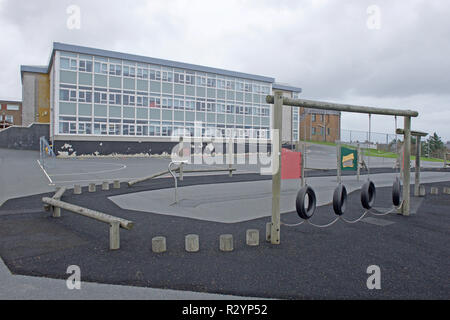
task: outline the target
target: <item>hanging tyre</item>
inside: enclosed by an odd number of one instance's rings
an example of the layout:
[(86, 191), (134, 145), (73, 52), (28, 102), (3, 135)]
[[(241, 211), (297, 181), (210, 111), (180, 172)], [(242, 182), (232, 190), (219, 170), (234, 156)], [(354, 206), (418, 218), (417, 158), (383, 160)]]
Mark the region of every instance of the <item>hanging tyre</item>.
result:
[(297, 195), (296, 202), (296, 209), (298, 214), (302, 219), (307, 220), (311, 218), (314, 215), (316, 207), (316, 196), (314, 191), (311, 187), (307, 186), (306, 186), (299, 191)]
[(364, 208), (368, 210), (372, 208), (375, 201), (376, 195), (376, 190), (375, 186), (373, 182), (369, 180), (363, 186), (361, 192), (361, 201), (363, 208)]
[(401, 193), (402, 191), (401, 186), (400, 179), (397, 177), (393, 184), (392, 193), (392, 195), (393, 205), (397, 207), (401, 204)]
[(345, 186), (341, 184), (339, 184), (339, 185), (335, 190), (333, 196), (333, 208), (336, 215), (341, 216), (345, 213), (346, 206), (347, 200), (347, 192)]

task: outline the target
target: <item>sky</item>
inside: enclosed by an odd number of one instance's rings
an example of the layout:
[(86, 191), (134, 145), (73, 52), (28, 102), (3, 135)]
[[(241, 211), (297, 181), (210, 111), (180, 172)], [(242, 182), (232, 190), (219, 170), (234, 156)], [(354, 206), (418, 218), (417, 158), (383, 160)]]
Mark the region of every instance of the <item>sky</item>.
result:
[[(272, 77), (277, 81), (303, 88), (300, 98), (368, 106), (417, 110), (420, 116), (412, 120), (412, 129), (438, 134), (445, 141), (450, 141), (450, 6), (449, 0), (345, 0), (254, 0), (202, 1), (198, 0), (128, 1), (0, 0), (0, 37), (2, 45), (0, 52), (0, 99), (22, 100), (20, 65), (48, 65), (53, 42), (61, 42), (214, 67)], [(369, 121), (367, 115), (342, 113), (342, 129), (367, 131)], [(393, 117), (372, 116), (372, 132), (395, 133), (395, 122)], [(403, 128), (403, 120), (399, 117), (398, 126)], [(79, 8), (79, 14), (71, 9)]]

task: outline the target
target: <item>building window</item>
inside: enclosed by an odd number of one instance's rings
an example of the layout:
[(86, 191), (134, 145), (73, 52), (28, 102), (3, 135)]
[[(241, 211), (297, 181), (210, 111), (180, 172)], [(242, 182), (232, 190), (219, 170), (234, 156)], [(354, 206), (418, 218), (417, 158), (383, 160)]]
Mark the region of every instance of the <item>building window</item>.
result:
[(312, 127), (312, 132), (311, 130), (312, 135), (316, 135), (316, 127)]
[(124, 66), (123, 69), (123, 76), (126, 77), (130, 77), (134, 78), (135, 76), (135, 67), (131, 66)]
[(94, 94), (94, 102), (98, 104), (107, 104), (107, 96), (108, 98), (107, 92), (101, 92), (95, 91)]
[(180, 72), (174, 72), (174, 81), (175, 83), (179, 83), (184, 84), (185, 82), (185, 77), (184, 73)]
[(6, 110), (17, 111), (19, 110), (19, 105), (11, 104), (7, 104)]
[(161, 80), (161, 71), (159, 70), (154, 69), (150, 69), (150, 79), (153, 80)]
[(95, 62), (94, 67), (94, 72), (100, 74), (107, 74), (107, 72), (108, 68), (107, 63)]
[(121, 76), (122, 73), (121, 72), (122, 66), (119, 64), (110, 64), (110, 68), (109, 73), (111, 75)]
[(115, 93), (109, 93), (109, 104), (116, 105), (121, 105), (121, 94)]
[(6, 122), (13, 123), (14, 121), (14, 117), (11, 115), (5, 115), (5, 118)]
[(160, 108), (161, 106), (161, 99), (158, 97), (150, 97), (149, 102), (150, 100), (149, 107), (152, 108)]
[(144, 79), (148, 79), (148, 69), (144, 68), (137, 68), (137, 78)]
[(82, 72), (92, 72), (92, 61), (86, 60), (80, 60), (79, 63), (79, 71)]
[(77, 100), (77, 93), (76, 86), (65, 85), (61, 85), (59, 98), (61, 102), (62, 101), (67, 101), (76, 102)]
[(312, 122), (316, 122), (316, 114), (312, 114), (311, 116)]
[(60, 60), (60, 68), (63, 69), (68, 70), (72, 70), (76, 71), (77, 69), (77, 60), (74, 58), (61, 57)]

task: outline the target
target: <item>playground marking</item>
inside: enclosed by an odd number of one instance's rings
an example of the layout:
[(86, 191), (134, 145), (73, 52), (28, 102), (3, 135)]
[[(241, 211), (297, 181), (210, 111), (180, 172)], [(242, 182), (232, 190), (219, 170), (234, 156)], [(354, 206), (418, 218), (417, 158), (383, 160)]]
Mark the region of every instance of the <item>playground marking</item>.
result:
[[(108, 164), (122, 167), (115, 169), (104, 170), (88, 172), (76, 172), (60, 174), (50, 174), (51, 177), (62, 176), (80, 175), (91, 174), (97, 174), (113, 172), (122, 170), (127, 168), (128, 167), (124, 164), (106, 163), (100, 163), (103, 165)], [(87, 164), (90, 165), (99, 165), (98, 164), (93, 164)]]
[(39, 160), (38, 159), (36, 160), (39, 166), (44, 173), (48, 180), (49, 180), (50, 184), (53, 184), (53, 181), (52, 180), (46, 171), (43, 167)]

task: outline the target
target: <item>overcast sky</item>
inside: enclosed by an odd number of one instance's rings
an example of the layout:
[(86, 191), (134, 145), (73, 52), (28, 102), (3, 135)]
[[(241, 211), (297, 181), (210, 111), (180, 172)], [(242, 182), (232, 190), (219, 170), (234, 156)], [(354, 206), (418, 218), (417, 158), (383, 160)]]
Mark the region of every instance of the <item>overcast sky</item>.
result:
[[(297, 1), (284, 0), (272, 1), (267, 0), (247, 1), (229, 0), (223, 1), (169, 0), (157, 1), (44, 1), (0, 0), (0, 37), (1, 41), (0, 60), (0, 99), (21, 99), (20, 64), (43, 65), (48, 64), (52, 43), (55, 41), (209, 66), (273, 77), (278, 81), (303, 88), (302, 98), (364, 105), (418, 110), (420, 114), (413, 122), (413, 129), (438, 133), (445, 141), (450, 139), (450, 0), (342, 1), (313, 0)], [(368, 116), (345, 113), (342, 120), (343, 129), (368, 130)], [(373, 116), (373, 132), (394, 133), (394, 121), (393, 117)], [(80, 28), (68, 29), (67, 22), (71, 17), (66, 9), (73, 4), (80, 8)]]

